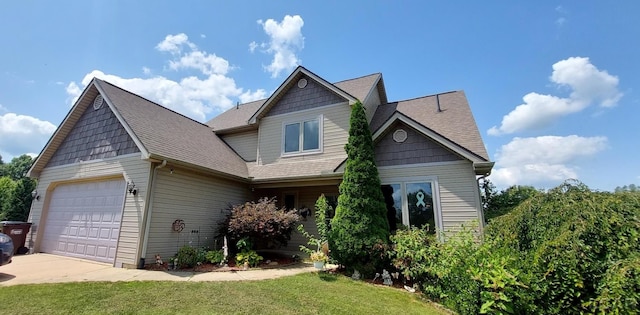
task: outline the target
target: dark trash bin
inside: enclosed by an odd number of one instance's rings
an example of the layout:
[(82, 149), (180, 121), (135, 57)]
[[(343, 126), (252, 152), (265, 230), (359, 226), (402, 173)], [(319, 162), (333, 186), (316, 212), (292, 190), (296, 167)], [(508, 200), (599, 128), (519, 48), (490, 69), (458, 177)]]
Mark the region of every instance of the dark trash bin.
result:
[(25, 247), (26, 238), (32, 224), (32, 223), (17, 221), (1, 221), (0, 224), (1, 228), (1, 232), (11, 237), (14, 247), (14, 254), (24, 254), (28, 252), (28, 248)]

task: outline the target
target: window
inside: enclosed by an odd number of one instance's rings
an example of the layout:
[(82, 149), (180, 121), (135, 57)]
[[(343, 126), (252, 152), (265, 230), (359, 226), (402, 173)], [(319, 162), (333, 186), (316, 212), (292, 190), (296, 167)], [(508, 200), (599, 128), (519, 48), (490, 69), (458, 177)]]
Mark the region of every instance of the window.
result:
[(285, 123), (283, 129), (283, 154), (286, 155), (300, 153), (312, 153), (321, 151), (321, 141), (322, 130), (321, 126), (322, 116), (317, 118), (303, 121), (290, 123)]
[(436, 204), (437, 198), (434, 193), (435, 181), (399, 181), (395, 183), (383, 184), (381, 187), (387, 208), (387, 215), (389, 222), (391, 231), (395, 231), (399, 225), (422, 227), (424, 226), (431, 233), (436, 234), (436, 229), (441, 228), (440, 223), (440, 214)]

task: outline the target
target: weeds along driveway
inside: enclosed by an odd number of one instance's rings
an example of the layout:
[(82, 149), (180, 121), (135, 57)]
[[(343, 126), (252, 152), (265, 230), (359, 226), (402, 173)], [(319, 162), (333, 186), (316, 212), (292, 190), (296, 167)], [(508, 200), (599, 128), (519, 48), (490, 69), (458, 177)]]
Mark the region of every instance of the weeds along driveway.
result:
[(0, 266), (0, 286), (7, 286), (21, 284), (54, 283), (69, 282), (102, 281), (114, 282), (119, 281), (236, 281), (272, 279), (307, 272), (311, 272), (315, 270), (310, 264), (300, 264), (281, 268), (267, 269), (261, 269), (233, 272), (214, 272), (200, 273), (176, 271), (167, 272), (132, 269), (115, 268), (108, 264), (67, 257), (48, 254), (34, 254), (28, 255), (14, 256), (12, 264)]

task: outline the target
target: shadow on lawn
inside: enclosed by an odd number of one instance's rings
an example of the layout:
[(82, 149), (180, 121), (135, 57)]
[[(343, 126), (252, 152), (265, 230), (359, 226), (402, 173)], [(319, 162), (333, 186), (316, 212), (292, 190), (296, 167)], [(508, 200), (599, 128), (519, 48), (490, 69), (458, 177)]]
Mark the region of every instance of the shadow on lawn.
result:
[(335, 282), (337, 279), (338, 275), (324, 272), (320, 272), (319, 271), (318, 276), (322, 281), (332, 282)]

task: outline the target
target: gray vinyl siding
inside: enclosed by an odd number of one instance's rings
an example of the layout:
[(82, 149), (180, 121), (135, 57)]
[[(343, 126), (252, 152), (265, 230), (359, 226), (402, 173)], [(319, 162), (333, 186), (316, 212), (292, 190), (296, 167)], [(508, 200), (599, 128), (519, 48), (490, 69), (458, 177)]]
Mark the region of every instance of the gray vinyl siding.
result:
[(381, 181), (391, 183), (394, 179), (421, 176), (425, 177), (430, 176), (437, 178), (443, 226), (443, 231), (458, 231), (463, 224), (468, 226), (474, 222), (478, 224), (480, 220), (479, 192), (474, 171), (471, 162), (465, 161), (437, 163), (431, 164), (400, 167), (383, 167), (379, 168), (379, 172)]
[(363, 105), (365, 109), (365, 112), (367, 119), (368, 122), (371, 122), (373, 115), (374, 115), (377, 108), (380, 103), (380, 99), (378, 91), (376, 87), (374, 86), (369, 97), (365, 100)]
[(126, 194), (116, 257), (115, 266), (120, 268), (124, 264), (135, 265), (137, 261), (137, 253), (142, 219), (148, 192), (148, 182), (151, 166), (149, 162), (142, 160), (139, 153), (115, 158), (78, 163), (61, 166), (45, 168), (38, 179), (37, 190), (41, 199), (32, 203), (29, 221), (33, 223), (31, 232), (27, 238), (27, 246), (38, 252), (39, 246), (38, 237), (42, 235), (43, 230), (40, 225), (46, 223), (46, 210), (50, 201), (50, 195), (57, 185), (75, 182), (97, 180), (109, 178), (121, 178), (134, 181), (138, 191), (136, 195)]
[(222, 136), (222, 139), (237, 153), (246, 161), (256, 161), (257, 154), (258, 134), (257, 130), (247, 132), (232, 134)]
[[(154, 201), (152, 206), (151, 221), (146, 258), (149, 263), (157, 253), (166, 259), (176, 254), (179, 248), (184, 245), (213, 247), (218, 224), (223, 218), (228, 205), (246, 202), (249, 197), (248, 185), (211, 176), (203, 175), (175, 167), (172, 175), (168, 166), (159, 170), (154, 185)], [(172, 223), (177, 219), (185, 221), (185, 229), (180, 233), (172, 231)], [(197, 230), (199, 233), (190, 233)]]
[[(402, 123), (396, 123), (388, 129), (389, 131), (375, 145), (376, 166), (384, 166), (441, 162), (462, 160), (462, 158), (441, 145), (419, 133)], [(400, 128), (407, 133), (407, 139), (400, 143), (393, 140), (393, 133)]]
[[(297, 112), (290, 113), (285, 115), (272, 116), (261, 119), (258, 144), (259, 148), (258, 165), (265, 165), (279, 163), (283, 163), (346, 157), (344, 146), (348, 139), (349, 121), (351, 109), (347, 102), (344, 102), (339, 104)], [(323, 136), (322, 153), (282, 157), (282, 144), (283, 122), (291, 122), (300, 121), (317, 117), (323, 113)]]
[(345, 101), (345, 99), (318, 83), (314, 80), (307, 77), (303, 76), (307, 81), (307, 85), (303, 88), (299, 88), (297, 84), (298, 81), (285, 93), (279, 101), (270, 108), (266, 114), (266, 116), (273, 116), (283, 114), (334, 104)]
[(104, 100), (102, 106), (96, 111), (93, 106), (88, 106), (87, 108), (73, 128), (48, 162), (47, 167), (57, 166), (85, 161), (108, 158), (138, 152), (140, 152), (135, 143), (118, 120)]

